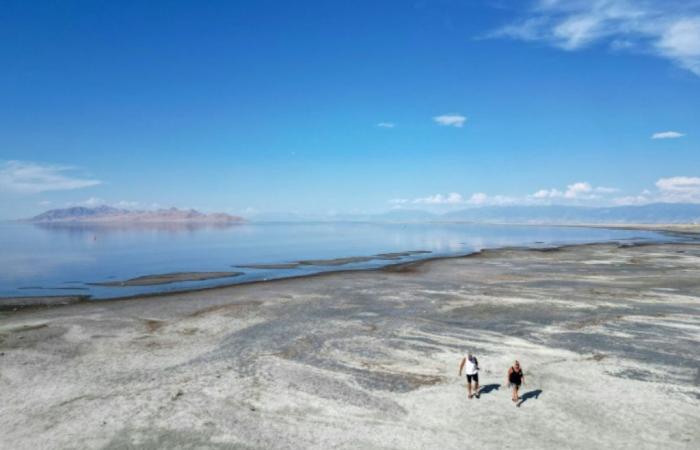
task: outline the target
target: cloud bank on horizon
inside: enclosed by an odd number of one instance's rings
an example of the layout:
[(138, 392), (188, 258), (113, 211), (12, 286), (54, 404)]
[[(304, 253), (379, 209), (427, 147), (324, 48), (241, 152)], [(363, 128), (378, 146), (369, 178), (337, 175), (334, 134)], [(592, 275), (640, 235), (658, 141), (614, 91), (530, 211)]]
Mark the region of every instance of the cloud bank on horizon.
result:
[(547, 189), (541, 189), (531, 194), (519, 196), (501, 195), (492, 195), (481, 192), (474, 193), (469, 197), (456, 192), (444, 194), (438, 194), (410, 199), (406, 198), (390, 199), (389, 203), (396, 209), (404, 208), (417, 205), (439, 207), (468, 206), (497, 206), (562, 204), (575, 205), (605, 205), (610, 206), (639, 205), (653, 203), (700, 203), (700, 177), (676, 176), (678, 177), (661, 178), (655, 182), (655, 190), (646, 189), (635, 195), (620, 195), (620, 190), (616, 188), (595, 186), (583, 181), (571, 183), (564, 189), (551, 188)]
[[(478, 192), (465, 196), (457, 192), (442, 193), (416, 198), (396, 198), (388, 201), (392, 208), (399, 209), (409, 206), (444, 207), (467, 206), (494, 206), (566, 204), (575, 205), (639, 205), (658, 202), (675, 203), (700, 203), (700, 177), (686, 176), (674, 176), (656, 180), (654, 190), (646, 189), (636, 195), (621, 195), (620, 189), (611, 187), (595, 186), (588, 182), (580, 181), (572, 183), (563, 188), (544, 188), (527, 195), (506, 195)], [(7, 192), (23, 196), (31, 196), (52, 191), (67, 191), (92, 187), (102, 184), (100, 180), (80, 176), (80, 171), (73, 166), (22, 161), (7, 161), (0, 164), (0, 192)], [(90, 207), (106, 204), (123, 208), (132, 208), (146, 204), (138, 201), (109, 201), (93, 196), (86, 200), (66, 202), (64, 206), (86, 206)], [(51, 201), (41, 200), (38, 205), (44, 207), (52, 205)], [(160, 207), (159, 203), (151, 203), (149, 207), (153, 208)]]
[(487, 34), (488, 38), (507, 38), (531, 42), (542, 42), (567, 51), (575, 51), (599, 44), (608, 46), (611, 50), (651, 54), (671, 61), (676, 65), (700, 77), (700, 0), (538, 0), (520, 18)]

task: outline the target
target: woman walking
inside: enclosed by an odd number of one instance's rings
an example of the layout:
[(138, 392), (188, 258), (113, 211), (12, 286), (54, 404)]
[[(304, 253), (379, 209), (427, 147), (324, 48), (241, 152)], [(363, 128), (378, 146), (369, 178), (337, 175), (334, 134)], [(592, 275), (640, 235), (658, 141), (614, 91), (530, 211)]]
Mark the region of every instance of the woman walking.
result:
[(516, 360), (513, 366), (509, 368), (507, 376), (507, 383), (512, 389), (512, 402), (518, 402), (519, 398), (519, 390), (521, 385), (524, 381), (524, 375), (521, 367), (518, 360)]

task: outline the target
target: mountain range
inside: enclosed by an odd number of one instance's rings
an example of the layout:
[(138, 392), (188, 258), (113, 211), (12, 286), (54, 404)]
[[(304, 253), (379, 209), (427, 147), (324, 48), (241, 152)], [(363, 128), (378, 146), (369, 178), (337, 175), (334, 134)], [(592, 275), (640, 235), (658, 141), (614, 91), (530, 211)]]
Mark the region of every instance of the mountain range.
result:
[[(455, 222), (541, 224), (700, 224), (700, 204), (668, 203), (652, 204), (633, 206), (595, 207), (553, 205), (543, 206), (491, 206), (475, 207), (438, 214), (420, 210), (397, 209), (378, 214), (307, 215), (292, 213), (269, 213), (257, 214), (250, 219), (254, 222), (271, 222), (336, 221), (357, 222), (361, 221), (374, 222)], [(222, 213), (205, 214), (192, 209), (182, 210), (176, 208), (152, 210), (126, 210), (103, 205), (96, 207), (75, 207), (49, 210), (28, 220), (34, 223), (213, 223), (221, 224), (240, 223), (247, 220), (241, 217)]]

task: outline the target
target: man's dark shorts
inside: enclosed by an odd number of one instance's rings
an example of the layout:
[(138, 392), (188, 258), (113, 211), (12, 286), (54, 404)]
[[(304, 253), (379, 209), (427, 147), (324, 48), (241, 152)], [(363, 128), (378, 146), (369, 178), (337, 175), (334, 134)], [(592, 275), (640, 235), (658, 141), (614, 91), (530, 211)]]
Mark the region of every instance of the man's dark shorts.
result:
[(478, 383), (479, 379), (478, 378), (478, 373), (477, 373), (473, 375), (466, 374), (467, 380), (467, 382), (470, 383), (473, 381), (477, 383)]

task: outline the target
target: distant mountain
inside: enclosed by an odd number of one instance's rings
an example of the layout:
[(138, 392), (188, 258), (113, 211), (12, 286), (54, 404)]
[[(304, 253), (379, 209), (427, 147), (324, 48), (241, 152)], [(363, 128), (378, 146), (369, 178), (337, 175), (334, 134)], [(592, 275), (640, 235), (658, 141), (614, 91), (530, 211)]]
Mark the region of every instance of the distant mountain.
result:
[(104, 205), (96, 207), (73, 207), (62, 209), (55, 209), (47, 211), (28, 220), (34, 223), (128, 223), (236, 223), (245, 221), (242, 217), (219, 213), (205, 214), (192, 209), (188, 210), (182, 210), (175, 208), (152, 210), (154, 211), (120, 209)]
[(376, 214), (307, 214), (276, 212), (258, 213), (252, 216), (251, 220), (255, 222), (427, 222), (439, 219), (440, 216), (432, 213), (420, 210), (392, 210), (384, 213)]
[(448, 221), (490, 222), (507, 223), (535, 223), (568, 224), (586, 223), (595, 224), (613, 224), (636, 223), (654, 224), (663, 223), (700, 223), (700, 204), (664, 203), (651, 204), (635, 206), (595, 207), (563, 206), (559, 205), (541, 206), (490, 206), (473, 208), (450, 212), (442, 215), (442, 219)]
[[(312, 215), (288, 213), (264, 213), (253, 216), (255, 222), (405, 222), (466, 222), (489, 223), (552, 224), (677, 224), (700, 223), (700, 204), (657, 203), (637, 206), (592, 207), (552, 205), (546, 206), (492, 206), (476, 207), (440, 214), (436, 214), (420, 210), (408, 210), (398, 209), (379, 214)], [(104, 206), (92, 207), (75, 207), (51, 210), (33, 217), (29, 221), (42, 224), (85, 223), (97, 224), (102, 223), (129, 224), (134, 223), (229, 224), (246, 221), (241, 217), (220, 213), (206, 214), (193, 210), (182, 210), (174, 208), (149, 211), (128, 210)]]
[(310, 222), (314, 221), (335, 222), (449, 222), (542, 224), (673, 224), (700, 223), (700, 204), (664, 203), (651, 204), (634, 206), (595, 207), (552, 205), (506, 206), (492, 206), (474, 207), (442, 214), (437, 214), (421, 210), (398, 209), (378, 214), (309, 215), (286, 213), (257, 214), (252, 220), (260, 222)]

